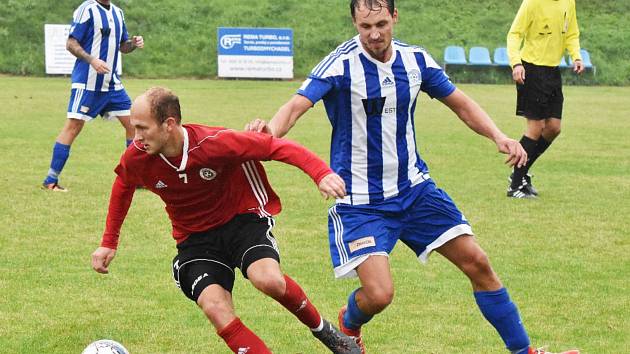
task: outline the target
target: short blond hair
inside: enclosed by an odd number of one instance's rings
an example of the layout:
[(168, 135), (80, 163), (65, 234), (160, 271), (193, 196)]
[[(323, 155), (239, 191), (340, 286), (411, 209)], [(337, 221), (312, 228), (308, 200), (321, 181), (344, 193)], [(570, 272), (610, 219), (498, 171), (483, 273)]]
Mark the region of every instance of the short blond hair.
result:
[(168, 117), (174, 117), (177, 123), (181, 125), (181, 110), (178, 96), (168, 89), (163, 87), (152, 87), (145, 92), (144, 94), (150, 106), (151, 115), (156, 119), (159, 124), (163, 123)]

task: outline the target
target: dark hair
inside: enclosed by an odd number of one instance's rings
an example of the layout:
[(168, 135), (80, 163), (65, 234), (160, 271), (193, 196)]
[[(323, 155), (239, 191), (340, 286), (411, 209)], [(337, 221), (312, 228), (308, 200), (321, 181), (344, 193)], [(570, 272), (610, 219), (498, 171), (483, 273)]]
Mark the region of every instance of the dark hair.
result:
[(161, 125), (169, 116), (174, 118), (179, 125), (181, 122), (181, 112), (179, 98), (171, 91), (162, 87), (152, 87), (145, 94), (150, 104), (151, 114)]
[(391, 15), (393, 15), (395, 6), (394, 0), (350, 0), (350, 7), (351, 13), (353, 20), (355, 17), (355, 13), (356, 9), (360, 7), (363, 3), (369, 10), (374, 11), (380, 11), (384, 6), (388, 9)]

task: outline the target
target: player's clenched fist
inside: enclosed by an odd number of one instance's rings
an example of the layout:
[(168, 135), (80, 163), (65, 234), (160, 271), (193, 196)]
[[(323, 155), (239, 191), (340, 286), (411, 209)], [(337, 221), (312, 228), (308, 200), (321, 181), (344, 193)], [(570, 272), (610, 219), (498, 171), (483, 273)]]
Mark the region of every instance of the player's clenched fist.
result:
[(335, 173), (331, 173), (323, 178), (319, 183), (319, 190), (323, 197), (327, 199), (331, 197), (336, 198), (343, 198), (346, 194), (345, 183), (341, 177)]
[(104, 247), (98, 247), (92, 254), (92, 267), (96, 272), (106, 274), (108, 273), (108, 266), (115, 256), (117, 250)]
[(132, 39), (132, 43), (134, 47), (139, 48), (143, 48), (144, 46), (143, 36), (133, 36)]

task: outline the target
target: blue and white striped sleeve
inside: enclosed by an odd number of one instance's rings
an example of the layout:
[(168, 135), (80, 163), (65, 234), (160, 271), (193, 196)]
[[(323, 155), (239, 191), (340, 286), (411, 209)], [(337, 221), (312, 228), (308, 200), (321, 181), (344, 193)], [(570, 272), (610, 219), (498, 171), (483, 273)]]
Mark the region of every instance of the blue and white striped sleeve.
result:
[(129, 38), (128, 32), (127, 30), (126, 23), (124, 18), (124, 14), (122, 10), (120, 10), (120, 14), (122, 25), (122, 30), (121, 41), (119, 42), (123, 43), (126, 42)]
[(301, 95), (307, 98), (314, 104), (324, 97), (324, 96), (334, 88), (334, 84), (333, 80), (329, 80), (312, 76), (311, 74), (303, 83), (301, 87), (298, 89), (297, 94)]
[(327, 94), (340, 86), (340, 80), (343, 76), (344, 72), (344, 66), (343, 61), (346, 55), (354, 50), (358, 45), (354, 39), (350, 39), (340, 45), (314, 67), (308, 78), (301, 86), (297, 93), (309, 99), (314, 104), (321, 99)]
[(325, 96), (330, 92), (340, 87), (340, 80), (343, 76), (344, 69), (344, 65), (342, 60), (338, 58), (330, 62), (321, 70), (322, 64), (329, 60), (328, 56), (317, 66), (313, 70), (307, 79), (298, 90), (297, 93), (309, 99), (314, 104)]
[(73, 19), (68, 37), (72, 37), (76, 39), (80, 42), (84, 40), (89, 30), (92, 26), (92, 20), (91, 11), (89, 7), (89, 2), (84, 2), (81, 6), (76, 9), (73, 15)]
[(432, 98), (442, 98), (448, 96), (455, 91), (456, 87), (450, 80), (443, 70), (428, 53), (423, 50), (415, 53), (416, 59), (421, 71), (421, 75), (422, 81), (421, 86), (421, 90), (427, 93)]

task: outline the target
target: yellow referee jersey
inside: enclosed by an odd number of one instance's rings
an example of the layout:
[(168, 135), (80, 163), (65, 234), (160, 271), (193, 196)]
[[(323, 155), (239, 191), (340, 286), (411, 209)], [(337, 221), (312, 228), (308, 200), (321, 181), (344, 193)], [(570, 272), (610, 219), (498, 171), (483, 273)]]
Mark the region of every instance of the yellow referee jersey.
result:
[(575, 0), (523, 0), (519, 10), (514, 20), (507, 36), (507, 45), (509, 60), (512, 67), (522, 60), (537, 65), (554, 67), (559, 65), (563, 54), (566, 49), (574, 61), (580, 58), (579, 30), (576, 17)]

